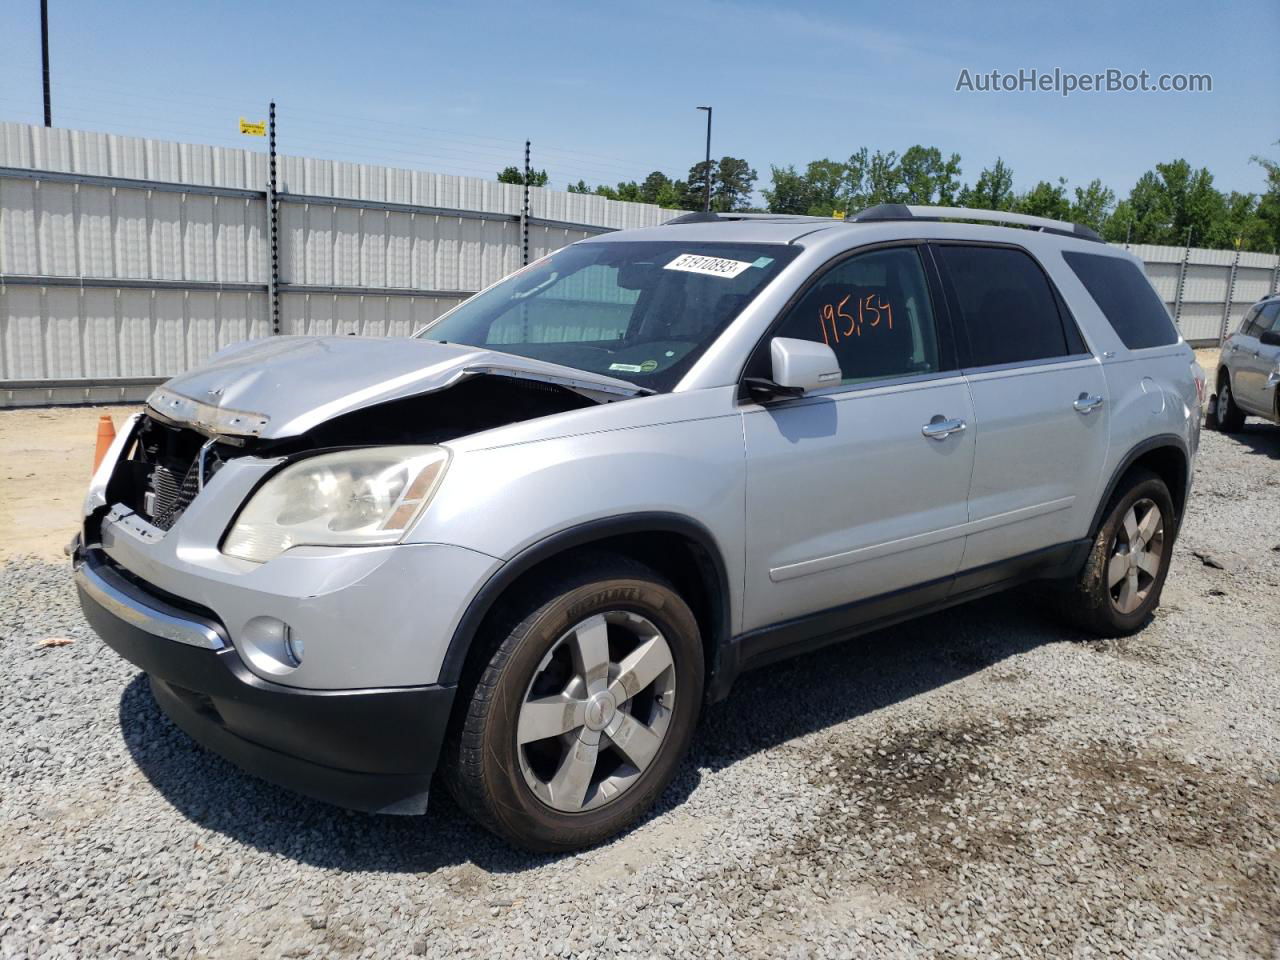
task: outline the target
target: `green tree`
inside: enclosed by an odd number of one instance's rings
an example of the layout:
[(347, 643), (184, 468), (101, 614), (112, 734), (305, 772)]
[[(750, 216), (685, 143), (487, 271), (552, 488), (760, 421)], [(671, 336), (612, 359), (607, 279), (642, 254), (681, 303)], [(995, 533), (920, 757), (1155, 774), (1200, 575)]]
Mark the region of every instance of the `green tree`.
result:
[(813, 192), (806, 176), (796, 171), (794, 165), (783, 167), (771, 166), (772, 189), (762, 189), (769, 212), (784, 214), (808, 214), (813, 203)]
[(712, 193), (712, 209), (723, 212), (742, 210), (747, 207), (757, 179), (757, 173), (746, 160), (725, 155), (717, 164)]
[(688, 178), (688, 188), (691, 202), (695, 205), (695, 209), (702, 209), (708, 188), (714, 193), (714, 162), (701, 161), (695, 164), (690, 168)]
[[(514, 165), (505, 168), (497, 174), (497, 182), (520, 185), (524, 185), (524, 170)], [(547, 170), (530, 170), (529, 186), (546, 187), (549, 181)]]
[(693, 196), (687, 182), (682, 180), (675, 180), (659, 191), (655, 202), (666, 209), (694, 210), (699, 208), (699, 200)]
[(826, 158), (808, 163), (804, 177), (807, 184), (808, 194), (808, 202), (805, 209), (800, 212), (816, 216), (829, 216), (837, 210), (846, 211), (850, 201), (850, 169), (848, 164)]
[(1144, 173), (1133, 187), (1128, 198), (1117, 205), (1115, 213), (1108, 221), (1104, 233), (1106, 239), (1117, 241), (1128, 239), (1134, 243), (1181, 245), (1190, 242), (1192, 246), (1227, 247), (1235, 244), (1225, 196), (1213, 186), (1213, 177), (1206, 168), (1193, 169), (1185, 159), (1157, 164), (1155, 170)]
[(1071, 205), (1067, 195), (1067, 187), (1065, 178), (1059, 178), (1057, 184), (1041, 181), (1027, 193), (1018, 197), (1013, 208), (1019, 213), (1062, 220), (1069, 219), (1071, 211)]
[(878, 151), (872, 156), (865, 147), (850, 157), (848, 178), (850, 187), (850, 210), (859, 209), (884, 203), (904, 202), (903, 172), (896, 151), (883, 152)]
[(660, 171), (652, 171), (640, 185), (639, 194), (642, 202), (655, 204), (659, 202), (658, 198), (671, 188), (672, 180)]
[(905, 151), (899, 163), (899, 178), (902, 188), (902, 202), (906, 203), (949, 206), (953, 205), (960, 188), (960, 156), (954, 153), (944, 159), (939, 148), (914, 145)]
[(1246, 249), (1262, 252), (1274, 252), (1280, 248), (1280, 163), (1265, 157), (1254, 156), (1250, 159), (1264, 170), (1266, 179), (1264, 189), (1259, 197), (1252, 217), (1243, 229)]
[(1075, 198), (1071, 205), (1068, 218), (1072, 222), (1084, 225), (1100, 232), (1107, 220), (1115, 203), (1115, 193), (1109, 188), (1105, 187), (1099, 179), (1095, 178), (1083, 188), (1079, 187), (1074, 188)]
[(965, 186), (959, 191), (958, 201), (960, 206), (975, 209), (1000, 210), (1011, 210), (1016, 198), (1013, 189), (1013, 174), (1011, 169), (998, 156), (993, 166), (982, 170), (974, 186)]
[(711, 210), (718, 212), (726, 212), (744, 209), (748, 202), (757, 178), (757, 172), (743, 159), (726, 156), (717, 161), (697, 163), (690, 168), (688, 184), (688, 200), (697, 210), (702, 207), (709, 177), (711, 196)]

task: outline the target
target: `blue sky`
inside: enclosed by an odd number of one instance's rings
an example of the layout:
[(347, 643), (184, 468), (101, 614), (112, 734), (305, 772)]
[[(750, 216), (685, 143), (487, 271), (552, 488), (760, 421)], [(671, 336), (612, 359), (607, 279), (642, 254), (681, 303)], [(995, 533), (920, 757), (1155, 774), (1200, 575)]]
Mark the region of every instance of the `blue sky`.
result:
[[(1059, 175), (1078, 185), (1098, 176), (1121, 195), (1154, 163), (1180, 156), (1211, 169), (1220, 188), (1257, 191), (1263, 179), (1252, 153), (1280, 158), (1280, 4), (1273, 0), (1219, 4), (1166, 0), (1160, 3), (819, 2), (784, 5), (732, 0), (650, 0), (642, 5), (554, 0), (520, 4), (309, 1), (305, 3), (50, 0), (54, 123), (60, 126), (256, 148), (264, 142), (237, 135), (237, 118), (264, 119), (270, 97), (280, 104), (281, 151), (485, 176), (521, 159), (524, 137), (533, 139), (535, 167), (547, 167), (557, 188), (581, 177), (592, 183), (641, 178), (654, 168), (680, 176), (702, 155), (705, 120), (696, 105), (714, 104), (713, 154), (747, 157), (767, 186), (769, 166), (845, 157), (860, 147), (900, 151), (917, 142), (960, 153), (965, 182), (1000, 155), (1013, 169), (1018, 190)], [(960, 70), (1014, 72), (1023, 67), (1084, 73), (1110, 69), (1212, 74), (1212, 93), (956, 93)], [(0, 6), (0, 120), (41, 121), (38, 0), (6, 0)]]

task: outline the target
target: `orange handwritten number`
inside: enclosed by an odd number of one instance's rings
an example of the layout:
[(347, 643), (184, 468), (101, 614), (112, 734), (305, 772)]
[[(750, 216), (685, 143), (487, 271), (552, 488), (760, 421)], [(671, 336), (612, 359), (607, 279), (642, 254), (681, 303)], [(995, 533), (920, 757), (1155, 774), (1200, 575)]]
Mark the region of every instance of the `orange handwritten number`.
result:
[(856, 331), (860, 336), (860, 330), (854, 317), (844, 311), (845, 305), (852, 296), (850, 293), (840, 301), (836, 311), (838, 316), (848, 321), (848, 326), (844, 332), (845, 337)]
[[(820, 324), (824, 342), (830, 346), (833, 338), (837, 344), (842, 334), (836, 322), (837, 317), (847, 322), (842, 336), (859, 335), (863, 326), (877, 327), (882, 317), (886, 320), (888, 330), (893, 330), (892, 304), (881, 300), (875, 292), (857, 300), (857, 317), (845, 311), (845, 306), (853, 295), (849, 294), (839, 301), (838, 305), (824, 304), (820, 309)], [(829, 337), (826, 329), (830, 323), (831, 333)]]
[(824, 339), (824, 343), (830, 345), (830, 341), (827, 336), (827, 323), (830, 322), (832, 335), (837, 343), (839, 342), (839, 332), (836, 325), (834, 307), (830, 304), (826, 304), (821, 308), (820, 315), (820, 320)]

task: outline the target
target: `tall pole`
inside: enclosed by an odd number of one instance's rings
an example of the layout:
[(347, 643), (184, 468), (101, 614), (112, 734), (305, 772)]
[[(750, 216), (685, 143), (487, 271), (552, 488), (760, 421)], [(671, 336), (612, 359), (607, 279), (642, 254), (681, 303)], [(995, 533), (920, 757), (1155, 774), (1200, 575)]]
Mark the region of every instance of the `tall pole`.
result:
[(48, 25), (48, 0), (41, 0), (41, 34), (43, 78), (43, 101), (44, 127), (52, 127), (49, 52)]
[(712, 106), (698, 106), (698, 110), (706, 111), (707, 117), (706, 147), (704, 169), (705, 184), (704, 201), (704, 212), (710, 212), (711, 208), (711, 140)]
[(521, 221), (522, 241), (522, 263), (527, 266), (529, 262), (529, 236), (528, 221), (530, 209), (530, 190), (531, 168), (530, 155), (531, 143), (527, 139), (525, 144), (524, 167), (523, 204)]
[(267, 204), (267, 212), (269, 223), (269, 239), (271, 260), (269, 278), (269, 307), (271, 322), (271, 334), (278, 335), (281, 331), (279, 300), (279, 283), (280, 267), (277, 186), (276, 121), (276, 104), (272, 100), (269, 107), (269, 170)]

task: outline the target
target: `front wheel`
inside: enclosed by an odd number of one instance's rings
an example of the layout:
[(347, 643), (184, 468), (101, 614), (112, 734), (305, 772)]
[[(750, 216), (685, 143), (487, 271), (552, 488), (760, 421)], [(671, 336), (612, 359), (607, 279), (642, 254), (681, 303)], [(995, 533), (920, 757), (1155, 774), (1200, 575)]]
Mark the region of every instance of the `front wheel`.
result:
[(670, 782), (691, 741), (702, 699), (704, 667), (701, 640), (693, 613), (671, 585), (653, 571), (624, 557), (596, 556), (576, 572), (521, 591), (486, 639), (493, 653), (472, 682), (465, 717), (451, 744), (447, 780), (460, 805), (493, 831), (523, 848), (541, 852), (559, 852), (590, 846), (622, 830), (643, 815)]
[(1171, 560), (1177, 523), (1171, 496), (1163, 480), (1147, 470), (1136, 470), (1129, 474), (1123, 487), (1113, 496), (1084, 568), (1071, 593), (1064, 598), (1066, 614), (1080, 627), (1098, 637), (1118, 637), (1134, 633), (1147, 622), (1158, 603)]

